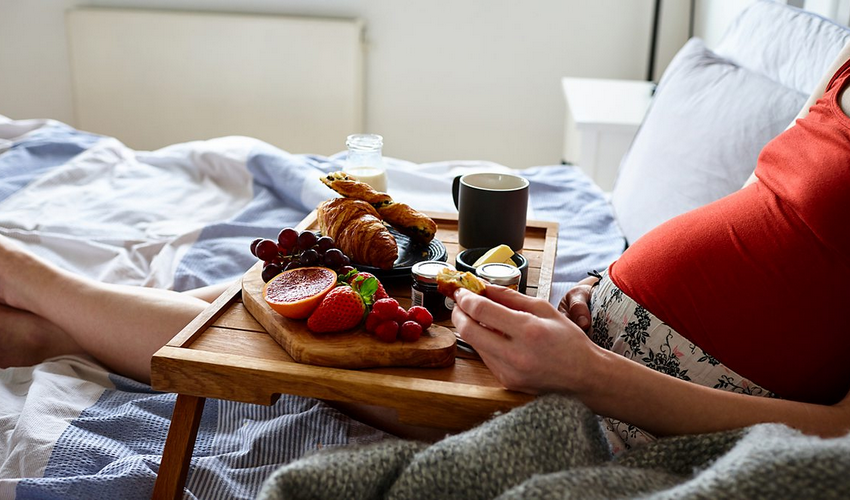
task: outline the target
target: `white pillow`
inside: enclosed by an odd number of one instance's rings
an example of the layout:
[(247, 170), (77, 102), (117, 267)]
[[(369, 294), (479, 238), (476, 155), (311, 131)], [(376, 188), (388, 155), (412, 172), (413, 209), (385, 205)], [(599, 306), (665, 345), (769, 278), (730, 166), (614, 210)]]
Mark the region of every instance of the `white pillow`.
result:
[(718, 55), (791, 88), (810, 94), (819, 82), (826, 70), (842, 48), (850, 39), (850, 29), (818, 15), (776, 1), (760, 0), (748, 6), (731, 24), (714, 50)]
[(670, 218), (718, 199), (739, 189), (753, 171), (760, 151), (767, 142), (784, 130), (797, 114), (808, 96), (741, 67), (712, 53), (700, 39), (691, 39), (676, 55), (664, 73), (643, 123), (622, 163), (612, 195), (612, 203), (620, 225), (629, 244)]

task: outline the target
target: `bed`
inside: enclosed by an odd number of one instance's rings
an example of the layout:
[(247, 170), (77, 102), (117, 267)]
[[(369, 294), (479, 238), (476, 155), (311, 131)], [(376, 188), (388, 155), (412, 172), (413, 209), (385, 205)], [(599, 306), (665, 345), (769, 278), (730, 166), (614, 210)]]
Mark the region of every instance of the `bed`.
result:
[[(247, 249), (254, 238), (275, 235), (282, 227), (295, 225), (330, 194), (318, 178), (342, 167), (344, 153), (328, 156), (292, 154), (253, 138), (232, 136), (178, 144), (152, 151), (133, 150), (111, 137), (92, 134), (52, 120), (13, 120), (0, 116), (0, 232), (68, 270), (108, 282), (181, 290), (236, 280), (256, 261)], [(790, 122), (832, 59), (850, 37), (847, 29), (801, 10), (764, 0), (743, 11), (714, 52), (693, 39), (680, 51), (661, 80), (651, 109), (622, 165), (614, 193), (604, 194), (577, 166), (547, 165), (518, 170), (530, 183), (530, 218), (559, 222), (558, 248), (551, 297), (553, 303), (590, 271), (604, 269), (632, 241), (664, 220), (732, 192), (748, 177), (760, 148)], [(150, 498), (176, 396), (152, 391), (150, 387), (107, 371), (89, 358), (65, 355), (33, 367), (0, 369), (0, 498)], [(254, 498), (276, 469), (316, 450), (389, 441), (383, 433), (345, 417), (320, 401), (284, 396), (271, 407), (207, 400), (185, 489), (186, 498)], [(421, 210), (454, 212), (450, 191), (452, 177), (465, 172), (509, 170), (491, 162), (455, 161), (418, 164), (388, 157), (389, 194)], [(821, 440), (808, 439), (789, 453), (814, 450), (813, 460), (836, 457), (817, 454)], [(706, 462), (694, 461), (690, 474), (715, 473)], [(850, 441), (843, 439), (828, 444), (850, 457)], [(673, 494), (671, 483), (657, 482), (658, 495)], [(712, 458), (728, 458), (729, 445)], [(545, 411), (561, 411), (551, 403)]]
[[(274, 237), (282, 227), (297, 225), (317, 204), (333, 195), (319, 180), (322, 174), (342, 168), (345, 154), (328, 157), (290, 154), (253, 138), (231, 137), (180, 144), (150, 152), (131, 150), (113, 138), (94, 135), (50, 120), (16, 121), (0, 120), (0, 180), (0, 232), (64, 268), (107, 282), (184, 290), (237, 279), (256, 262), (247, 248), (255, 237)], [(0, 497), (97, 498), (121, 490), (123, 498), (149, 498), (174, 402), (174, 395), (153, 393), (149, 387), (107, 372), (90, 360), (67, 356), (35, 367), (2, 370), (0, 398), (4, 436)], [(341, 420), (336, 412), (317, 402), (285, 398), (270, 408), (219, 401), (207, 404), (187, 486), (190, 496), (201, 498), (254, 497), (261, 482), (274, 466), (292, 459), (320, 442), (324, 445), (379, 437), (379, 433)], [(576, 168), (556, 165), (522, 170), (531, 183), (531, 218), (558, 221), (561, 225), (560, 253), (552, 293), (553, 300), (590, 270), (602, 269), (624, 249), (624, 241), (602, 192)], [(454, 211), (450, 188), (452, 178), (461, 172), (508, 170), (487, 162), (447, 162), (418, 165), (387, 158), (390, 194), (422, 210)], [(310, 442), (289, 442), (287, 425), (304, 425), (305, 420), (315, 425), (326, 419), (325, 434)], [(258, 456), (249, 451), (258, 449), (271, 450)]]

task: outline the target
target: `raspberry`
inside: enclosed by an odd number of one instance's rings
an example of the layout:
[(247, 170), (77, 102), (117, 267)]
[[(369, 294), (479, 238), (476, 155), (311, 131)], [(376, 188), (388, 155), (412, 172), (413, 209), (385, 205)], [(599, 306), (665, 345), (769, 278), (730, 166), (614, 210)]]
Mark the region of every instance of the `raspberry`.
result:
[(375, 312), (370, 312), (367, 316), (366, 320), (365, 325), (366, 330), (370, 333), (375, 333), (377, 326), (383, 321)]
[(379, 283), (378, 288), (374, 295), (374, 300), (379, 300), (385, 298), (390, 298), (388, 294), (385, 290), (382, 284)]
[(431, 313), (425, 308), (421, 306), (412, 306), (408, 311), (408, 318), (418, 323), (421, 327), (423, 331), (428, 329), (433, 322), (433, 317)]
[(409, 342), (414, 342), (420, 338), (423, 330), (422, 326), (418, 323), (414, 321), (406, 321), (401, 325), (399, 336), (402, 341)]
[(383, 320), (393, 320), (396, 318), (397, 310), (400, 307), (398, 301), (392, 298), (385, 298), (375, 301), (372, 307), (372, 311), (376, 314)]
[(395, 314), (393, 318), (394, 320), (400, 324), (401, 324), (408, 320), (408, 314), (406, 310), (401, 306), (399, 305)]
[(384, 321), (377, 326), (375, 330), (375, 335), (379, 340), (390, 343), (395, 341), (397, 337), (399, 329), (399, 325), (394, 321)]

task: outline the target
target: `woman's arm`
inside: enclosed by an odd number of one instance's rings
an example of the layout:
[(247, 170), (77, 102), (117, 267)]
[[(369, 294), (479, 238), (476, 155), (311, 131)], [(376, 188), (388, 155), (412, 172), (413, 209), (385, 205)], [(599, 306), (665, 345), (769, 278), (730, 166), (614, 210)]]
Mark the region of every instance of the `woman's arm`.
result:
[[(837, 55), (817, 85), (796, 117), (788, 126), (786, 130), (794, 126), (798, 120), (806, 116), (809, 112), (809, 110), (824, 93), (828, 84), (832, 77), (850, 57), (850, 42), (848, 42)], [(754, 172), (745, 183), (743, 187), (746, 187), (757, 180)]]
[[(737, 428), (764, 422), (780, 422), (812, 434), (834, 436), (846, 433), (850, 428), (850, 401), (846, 400), (832, 407), (742, 395), (705, 387), (668, 376), (598, 347), (590, 341), (581, 329), (547, 302), (496, 286), (488, 286), (485, 298), (460, 289), (455, 297), (457, 304), (452, 319), (464, 339), (473, 345), (495, 376), (506, 388), (531, 393), (560, 392), (575, 395), (596, 413), (630, 423), (657, 435), (693, 434)], [(499, 325), (498, 331), (485, 325)]]
[(594, 375), (589, 377), (590, 384), (574, 394), (595, 412), (630, 423), (659, 436), (713, 432), (769, 422), (782, 423), (808, 434), (830, 437), (843, 435), (850, 431), (850, 403), (847, 399), (833, 406), (827, 406), (739, 394), (703, 386), (660, 373), (614, 353), (597, 348), (594, 355), (598, 359), (589, 365)]

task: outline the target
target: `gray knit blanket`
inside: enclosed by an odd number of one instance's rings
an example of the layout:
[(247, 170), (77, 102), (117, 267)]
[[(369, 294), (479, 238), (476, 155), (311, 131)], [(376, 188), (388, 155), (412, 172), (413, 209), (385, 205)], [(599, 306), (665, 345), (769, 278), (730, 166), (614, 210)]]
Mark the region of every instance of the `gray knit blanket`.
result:
[(666, 499), (698, 498), (705, 499), (850, 498), (850, 437), (826, 439), (806, 436), (783, 425), (764, 424), (730, 432), (663, 438), (613, 457), (597, 416), (576, 399), (548, 394), (472, 429), (431, 444), (393, 439), (365, 445), (322, 450), (280, 468), (267, 479), (258, 498), (265, 500), (292, 499), (599, 499), (617, 498)]

